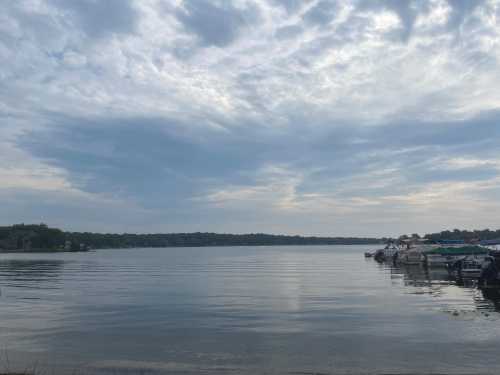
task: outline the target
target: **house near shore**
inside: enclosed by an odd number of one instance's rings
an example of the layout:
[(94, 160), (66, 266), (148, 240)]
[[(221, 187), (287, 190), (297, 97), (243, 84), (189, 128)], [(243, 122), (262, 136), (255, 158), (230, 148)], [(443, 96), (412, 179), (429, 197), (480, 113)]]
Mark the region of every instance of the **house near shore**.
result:
[(0, 250), (7, 251), (25, 251), (27, 252), (32, 251), (33, 246), (32, 239), (36, 234), (30, 231), (24, 231), (22, 232), (10, 233), (8, 237), (0, 240)]

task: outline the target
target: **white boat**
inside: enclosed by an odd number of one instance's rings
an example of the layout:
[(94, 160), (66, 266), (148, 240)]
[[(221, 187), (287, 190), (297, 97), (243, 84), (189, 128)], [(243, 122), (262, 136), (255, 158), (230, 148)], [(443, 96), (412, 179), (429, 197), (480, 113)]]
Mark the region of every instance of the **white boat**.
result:
[(428, 244), (419, 243), (415, 244), (411, 244), (405, 249), (398, 252), (397, 258), (397, 262), (401, 264), (410, 265), (415, 265), (423, 263), (425, 260), (425, 253), (434, 249), (439, 246), (434, 244)]
[(392, 261), (399, 250), (399, 248), (395, 246), (395, 245), (391, 243), (392, 244), (388, 244), (385, 248), (375, 251), (374, 255), (374, 259), (379, 262), (390, 261)]

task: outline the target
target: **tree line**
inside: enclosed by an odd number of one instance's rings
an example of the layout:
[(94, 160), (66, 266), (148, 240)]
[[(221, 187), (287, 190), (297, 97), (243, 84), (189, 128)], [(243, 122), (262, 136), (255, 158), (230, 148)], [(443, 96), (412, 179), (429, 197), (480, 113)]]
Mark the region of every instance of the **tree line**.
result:
[[(0, 227), (0, 250), (45, 251), (77, 251), (91, 249), (153, 247), (191, 247), (214, 246), (262, 246), (285, 245), (334, 245), (379, 244), (385, 243), (391, 240), (390, 238), (356, 237), (329, 237), (276, 235), (259, 233), (243, 234), (197, 233), (178, 233), (136, 234), (126, 233), (120, 234), (81, 232), (71, 232), (49, 227), (45, 224), (16, 224), (16, 225)], [(467, 242), (478, 240), (493, 240), (500, 239), (500, 230), (475, 230), (471, 231), (454, 229), (424, 235), (423, 238), (436, 242), (443, 240), (461, 240)], [(404, 235), (399, 237), (400, 239), (421, 237), (415, 233), (410, 236)]]
[(500, 229), (496, 230), (485, 229), (483, 230), (464, 230), (454, 229), (452, 230), (447, 230), (435, 233), (427, 234), (423, 237), (432, 241), (453, 240), (461, 240), (467, 242), (478, 241), (495, 240), (500, 239)]
[(190, 247), (213, 246), (254, 246), (277, 245), (326, 245), (349, 244), (368, 244), (383, 243), (388, 239), (382, 238), (330, 237), (274, 235), (258, 233), (246, 234), (224, 234), (195, 232), (197, 233), (137, 234), (124, 233), (120, 234), (81, 232), (66, 232), (56, 228), (51, 228), (44, 224), (18, 224), (11, 226), (0, 227), (0, 249), (9, 250), (69, 250), (73, 251), (88, 249), (154, 247)]

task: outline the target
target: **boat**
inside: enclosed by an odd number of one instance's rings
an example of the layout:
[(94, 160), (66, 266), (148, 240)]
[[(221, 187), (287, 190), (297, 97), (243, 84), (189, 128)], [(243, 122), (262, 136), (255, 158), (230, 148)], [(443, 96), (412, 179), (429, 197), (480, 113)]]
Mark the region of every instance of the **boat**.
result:
[(389, 243), (382, 249), (377, 249), (373, 255), (374, 259), (379, 262), (392, 261), (394, 260), (396, 255), (399, 250), (399, 248), (393, 243)]
[(499, 247), (500, 245), (500, 239), (489, 239), (491, 240), (486, 240), (480, 241), (480, 245), (486, 247), (487, 247), (491, 250), (489, 251), (500, 251)]
[(399, 250), (396, 256), (396, 262), (401, 264), (408, 265), (417, 265), (422, 263), (426, 260), (424, 254), (428, 251), (432, 250), (440, 245), (431, 242), (431, 241), (424, 239), (410, 239), (401, 241), (400, 247), (404, 247), (400, 250)]
[(484, 264), (483, 262), (482, 268), (478, 282), (478, 285), (480, 289), (495, 288), (493, 289), (500, 288), (500, 251), (491, 251), (490, 256), (486, 258)]
[(430, 267), (446, 267), (462, 259), (467, 256), (471, 260), (482, 263), (484, 262), (489, 253), (489, 249), (483, 246), (469, 245), (464, 246), (456, 246), (438, 247), (424, 252), (425, 262)]
[(410, 248), (410, 249), (398, 251), (396, 260), (398, 261), (396, 262), (406, 265), (417, 265), (422, 263), (424, 259), (424, 257), (423, 253), (420, 249), (416, 248)]
[(479, 279), (486, 261), (486, 258), (482, 260), (475, 258), (471, 256), (466, 256), (454, 262), (449, 268), (450, 273), (457, 278), (462, 279)]

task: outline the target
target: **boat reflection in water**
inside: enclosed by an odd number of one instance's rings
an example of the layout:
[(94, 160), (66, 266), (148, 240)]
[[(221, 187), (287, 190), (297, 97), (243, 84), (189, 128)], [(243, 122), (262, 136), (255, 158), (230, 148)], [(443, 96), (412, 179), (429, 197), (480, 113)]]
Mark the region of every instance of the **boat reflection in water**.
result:
[(478, 283), (476, 279), (464, 279), (457, 277), (445, 268), (438, 268), (428, 267), (424, 265), (408, 265), (389, 263), (377, 263), (380, 268), (389, 274), (394, 283), (401, 285), (405, 293), (419, 295), (425, 295), (429, 297), (436, 298), (436, 307), (450, 312), (461, 311), (476, 311), (484, 313), (495, 312), (500, 312), (500, 288), (479, 288)]
[(494, 311), (500, 312), (500, 289), (498, 288), (483, 288), (482, 290), (481, 288), (481, 293), (484, 300), (488, 301), (493, 307)]

